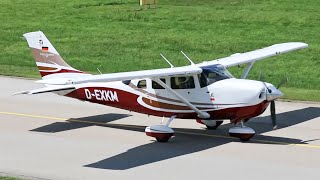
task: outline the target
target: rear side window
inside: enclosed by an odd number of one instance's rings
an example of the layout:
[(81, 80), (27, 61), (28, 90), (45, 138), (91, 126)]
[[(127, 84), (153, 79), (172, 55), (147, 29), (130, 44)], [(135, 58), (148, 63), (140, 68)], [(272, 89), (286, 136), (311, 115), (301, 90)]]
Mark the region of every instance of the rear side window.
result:
[(122, 81), (123, 84), (128, 85), (130, 84), (131, 80), (126, 80)]
[(185, 76), (181, 77), (171, 77), (170, 81), (171, 83), (171, 88), (174, 89), (191, 89), (195, 88), (194, 80), (193, 76)]
[[(165, 88), (161, 86), (161, 85), (154, 81), (152, 81), (152, 88), (155, 89), (165, 89)], [(166, 83), (166, 80), (161, 78), (160, 80), (165, 83)]]
[(138, 88), (142, 88), (145, 89), (146, 87), (146, 80), (140, 80), (137, 85)]

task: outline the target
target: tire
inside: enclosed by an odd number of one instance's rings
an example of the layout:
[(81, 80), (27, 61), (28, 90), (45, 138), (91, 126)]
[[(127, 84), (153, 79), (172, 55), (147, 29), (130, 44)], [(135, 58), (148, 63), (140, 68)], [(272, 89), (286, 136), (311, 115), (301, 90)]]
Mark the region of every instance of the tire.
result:
[(206, 124), (207, 129), (210, 130), (215, 130), (224, 122), (222, 121), (216, 121), (216, 125), (214, 126), (207, 126)]
[(169, 142), (167, 141), (171, 138), (156, 138), (157, 142)]
[(239, 139), (243, 142), (247, 142), (251, 139), (249, 138), (241, 138)]

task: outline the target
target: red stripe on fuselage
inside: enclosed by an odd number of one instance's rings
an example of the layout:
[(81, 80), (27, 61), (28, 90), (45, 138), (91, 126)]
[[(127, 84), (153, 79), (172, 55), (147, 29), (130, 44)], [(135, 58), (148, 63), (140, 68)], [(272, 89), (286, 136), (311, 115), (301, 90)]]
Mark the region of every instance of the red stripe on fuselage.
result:
[[(139, 96), (135, 94), (125, 91), (113, 88), (101, 87), (90, 87), (86, 88), (80, 88), (74, 91), (67, 94), (66, 96), (95, 103), (101, 104), (118, 108), (150, 115), (159, 116), (169, 117), (173, 115), (177, 115), (177, 118), (188, 119), (198, 119), (197, 113), (179, 113), (160, 111), (153, 110), (145, 107), (139, 104), (137, 100)], [(235, 123), (239, 122), (240, 120), (247, 119), (257, 116), (263, 113), (269, 104), (266, 100), (256, 105), (249, 106), (228, 108), (210, 111), (208, 112), (210, 115), (210, 119), (213, 120), (231, 119)]]

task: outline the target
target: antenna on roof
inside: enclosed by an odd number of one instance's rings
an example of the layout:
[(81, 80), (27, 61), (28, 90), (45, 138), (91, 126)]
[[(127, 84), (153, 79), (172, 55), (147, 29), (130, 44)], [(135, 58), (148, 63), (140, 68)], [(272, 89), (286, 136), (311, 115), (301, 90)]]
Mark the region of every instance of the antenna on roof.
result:
[(170, 66), (171, 68), (175, 67), (171, 64), (173, 63), (170, 63), (170, 62), (161, 52), (160, 55)]
[(192, 64), (190, 65), (195, 65), (191, 59), (182, 51), (180, 52), (188, 59), (186, 60), (190, 60), (188, 61)]

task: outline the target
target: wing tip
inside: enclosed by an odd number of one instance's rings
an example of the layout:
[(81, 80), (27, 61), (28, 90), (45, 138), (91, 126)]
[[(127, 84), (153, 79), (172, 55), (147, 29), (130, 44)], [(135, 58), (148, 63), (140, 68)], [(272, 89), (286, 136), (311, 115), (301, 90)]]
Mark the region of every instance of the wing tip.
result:
[(30, 94), (30, 91), (23, 91), (19, 92), (12, 94), (12, 96), (20, 95), (25, 94)]
[(305, 48), (309, 46), (307, 43), (303, 42), (287, 42), (285, 43), (281, 43), (272, 45), (271, 47), (282, 46), (295, 46), (301, 48)]

